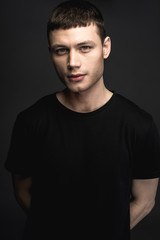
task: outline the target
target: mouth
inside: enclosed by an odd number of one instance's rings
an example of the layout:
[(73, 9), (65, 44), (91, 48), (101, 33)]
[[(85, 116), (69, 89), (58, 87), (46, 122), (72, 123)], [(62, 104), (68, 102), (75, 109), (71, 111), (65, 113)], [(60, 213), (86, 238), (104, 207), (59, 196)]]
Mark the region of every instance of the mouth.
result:
[(79, 81), (83, 80), (86, 75), (87, 74), (72, 74), (68, 76), (69, 80), (72, 81), (76, 82)]

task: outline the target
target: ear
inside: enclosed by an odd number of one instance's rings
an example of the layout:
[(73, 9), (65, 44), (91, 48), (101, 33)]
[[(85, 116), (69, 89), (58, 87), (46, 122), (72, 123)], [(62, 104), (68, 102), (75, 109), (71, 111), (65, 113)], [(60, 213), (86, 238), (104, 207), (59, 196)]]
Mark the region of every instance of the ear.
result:
[(104, 59), (107, 59), (111, 51), (111, 40), (109, 36), (108, 36), (104, 39), (103, 48), (103, 53)]

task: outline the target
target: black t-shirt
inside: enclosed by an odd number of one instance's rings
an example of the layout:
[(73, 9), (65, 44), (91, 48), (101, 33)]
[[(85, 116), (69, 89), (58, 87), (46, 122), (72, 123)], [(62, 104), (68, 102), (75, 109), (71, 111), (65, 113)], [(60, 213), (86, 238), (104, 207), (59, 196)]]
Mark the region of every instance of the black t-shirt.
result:
[(160, 176), (160, 140), (158, 131), (151, 115), (129, 100), (117, 92), (113, 91), (113, 95), (109, 101), (97, 110), (86, 113), (75, 112), (67, 108), (58, 101), (55, 93), (44, 97), (28, 108), (19, 113), (15, 122), (12, 134), (11, 142), (5, 166), (11, 172), (33, 177), (31, 208), (25, 230), (24, 239), (36, 239), (41, 236), (45, 239), (62, 239), (66, 238), (73, 239), (107, 239), (110, 235), (112, 240), (130, 240), (130, 225), (129, 206), (131, 190), (131, 183), (132, 179), (142, 179), (155, 178)]

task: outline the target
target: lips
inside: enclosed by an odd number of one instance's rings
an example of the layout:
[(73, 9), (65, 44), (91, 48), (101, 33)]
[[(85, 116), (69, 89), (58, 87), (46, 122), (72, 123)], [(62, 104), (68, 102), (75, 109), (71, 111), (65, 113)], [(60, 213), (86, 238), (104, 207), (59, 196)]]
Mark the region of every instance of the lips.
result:
[(71, 74), (73, 75), (69, 75), (68, 77), (70, 81), (80, 81), (87, 75), (85, 74)]

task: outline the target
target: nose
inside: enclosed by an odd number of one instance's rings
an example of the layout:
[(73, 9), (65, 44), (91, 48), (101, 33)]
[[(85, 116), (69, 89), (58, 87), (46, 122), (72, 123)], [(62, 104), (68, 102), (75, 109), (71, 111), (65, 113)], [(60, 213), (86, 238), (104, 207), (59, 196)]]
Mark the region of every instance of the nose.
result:
[(67, 65), (68, 69), (70, 69), (79, 68), (81, 64), (80, 61), (80, 57), (78, 53), (76, 51), (72, 50), (71, 50), (68, 56), (68, 61)]

